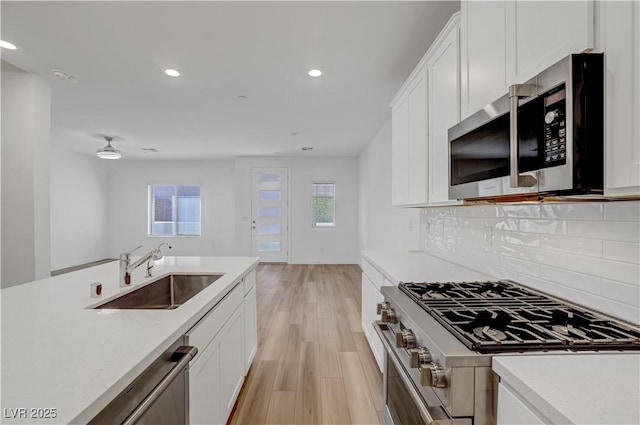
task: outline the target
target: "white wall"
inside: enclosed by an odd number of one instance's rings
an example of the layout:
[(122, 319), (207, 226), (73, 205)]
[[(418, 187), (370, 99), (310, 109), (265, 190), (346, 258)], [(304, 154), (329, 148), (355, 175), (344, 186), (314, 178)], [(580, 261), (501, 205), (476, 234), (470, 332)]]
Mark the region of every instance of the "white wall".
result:
[(545, 292), (579, 303), (632, 322), (640, 323), (640, 201), (598, 203), (491, 205), (430, 208), (422, 210), (422, 248), (429, 253), (473, 268), (497, 277), (509, 278)]
[[(235, 200), (234, 163), (230, 161), (139, 161), (121, 160), (110, 164), (109, 200), (110, 234), (110, 252), (117, 254), (123, 251), (128, 251), (143, 243), (143, 248), (133, 255), (140, 255), (163, 242), (169, 242), (173, 248), (167, 255), (204, 256), (231, 256), (237, 254), (234, 231), (234, 208)], [(202, 235), (198, 237), (148, 237), (148, 188), (149, 184), (194, 184), (201, 185), (201, 207)]]
[(50, 268), (49, 173), (50, 119), (50, 88), (48, 83), (40, 77), (17, 70), (6, 71), (3, 64), (2, 79), (2, 127), (1, 131), (2, 147), (2, 186), (1, 190), (2, 202), (2, 266), (1, 286), (6, 287), (49, 276)]
[[(251, 167), (286, 167), (289, 171), (289, 233), (290, 239), (289, 254), (289, 262), (295, 264), (324, 263), (324, 264), (357, 263), (359, 256), (357, 245), (358, 219), (358, 184), (357, 159), (344, 157), (327, 158), (317, 157), (306, 158), (294, 157), (246, 157), (236, 159), (236, 178), (237, 186), (236, 209), (236, 236), (240, 255), (251, 255)], [(336, 183), (336, 226), (332, 228), (313, 228), (311, 224), (312, 186), (313, 181), (331, 181)]]
[(93, 156), (81, 154), (60, 147), (52, 147), (51, 152), (51, 271), (115, 256), (109, 250), (109, 193), (108, 162)]
[(413, 208), (397, 208), (392, 206), (391, 189), (391, 121), (389, 119), (359, 157), (358, 162), (360, 188), (359, 193), (359, 251), (378, 250), (406, 251), (419, 249), (419, 236), (420, 210)]

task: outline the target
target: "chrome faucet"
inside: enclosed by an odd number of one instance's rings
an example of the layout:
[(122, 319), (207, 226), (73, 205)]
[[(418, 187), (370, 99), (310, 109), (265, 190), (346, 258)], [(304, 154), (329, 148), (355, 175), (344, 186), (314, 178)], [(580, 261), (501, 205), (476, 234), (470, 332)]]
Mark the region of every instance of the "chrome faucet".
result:
[(147, 272), (145, 277), (152, 277), (151, 270), (153, 266), (152, 261), (162, 259), (163, 255), (161, 251), (161, 247), (166, 244), (169, 249), (173, 248), (168, 243), (163, 242), (156, 248), (152, 250), (133, 263), (130, 263), (131, 252), (132, 253), (142, 247), (142, 244), (129, 252), (124, 252), (120, 254), (119, 286), (125, 287), (131, 284), (131, 273), (146, 261), (147, 263)]

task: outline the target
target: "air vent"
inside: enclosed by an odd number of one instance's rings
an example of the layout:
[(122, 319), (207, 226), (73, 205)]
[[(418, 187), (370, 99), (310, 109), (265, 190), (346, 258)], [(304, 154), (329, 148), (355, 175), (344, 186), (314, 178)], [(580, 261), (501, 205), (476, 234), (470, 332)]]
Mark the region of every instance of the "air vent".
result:
[(302, 147), (301, 150), (304, 151), (312, 151), (313, 149), (313, 147)]
[(158, 153), (159, 151), (157, 149), (153, 148), (141, 148), (141, 150), (145, 153)]

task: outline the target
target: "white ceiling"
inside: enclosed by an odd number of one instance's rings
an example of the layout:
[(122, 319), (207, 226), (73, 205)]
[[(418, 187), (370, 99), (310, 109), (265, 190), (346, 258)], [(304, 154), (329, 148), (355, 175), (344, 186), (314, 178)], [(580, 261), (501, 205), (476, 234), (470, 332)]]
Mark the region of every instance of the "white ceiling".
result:
[[(310, 1), (258, 2), (230, 1), (55, 2), (1, 1), (1, 38), (21, 47), (15, 51), (2, 50), (2, 60), (52, 81), (52, 144), (92, 155), (105, 144), (102, 135), (114, 136), (114, 147), (123, 151), (125, 158), (156, 159), (201, 159), (228, 158), (239, 155), (307, 155), (300, 147), (313, 146), (312, 155), (358, 155), (390, 116), (388, 104), (453, 12), (459, 9), (459, 1), (392, 1), (384, 2)], [(50, 70), (59, 69), (71, 75), (77, 82), (54, 79)], [(178, 79), (166, 76), (162, 70), (173, 67), (183, 73)], [(306, 74), (312, 67), (323, 70), (324, 76), (313, 79)], [(144, 153), (141, 148), (156, 148), (160, 153)]]

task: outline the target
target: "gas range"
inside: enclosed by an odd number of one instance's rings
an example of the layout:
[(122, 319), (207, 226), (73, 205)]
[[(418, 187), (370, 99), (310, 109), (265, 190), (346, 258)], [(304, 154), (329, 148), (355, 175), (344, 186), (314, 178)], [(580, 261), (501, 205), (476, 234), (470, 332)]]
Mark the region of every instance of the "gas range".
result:
[[(568, 353), (573, 351), (640, 350), (640, 327), (622, 321), (528, 288), (507, 280), (477, 282), (403, 282), (397, 287), (381, 287), (385, 301), (377, 306), (382, 320), (376, 323), (376, 329), (384, 344), (386, 353), (384, 386), (386, 405), (385, 420), (390, 424), (414, 423), (415, 419), (403, 419), (403, 412), (409, 411), (398, 400), (411, 398), (422, 419), (419, 423), (462, 424), (496, 424), (498, 376), (491, 369), (492, 355), (499, 353), (534, 352), (562, 350)], [(395, 395), (400, 387), (405, 394), (402, 398)], [(401, 376), (401, 380), (394, 381), (394, 376)]]
[(518, 352), (536, 350), (584, 350), (613, 349), (640, 350), (640, 331), (633, 326), (576, 305), (571, 304), (525, 288), (507, 280), (481, 282), (417, 283), (400, 283), (399, 288), (456, 336), (466, 347), (482, 353)]

